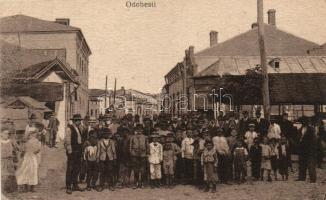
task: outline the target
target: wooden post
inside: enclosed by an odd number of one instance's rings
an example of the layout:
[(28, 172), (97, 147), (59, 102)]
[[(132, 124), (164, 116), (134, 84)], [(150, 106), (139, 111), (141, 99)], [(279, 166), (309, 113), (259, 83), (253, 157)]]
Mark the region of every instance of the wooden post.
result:
[(268, 76), (266, 58), (266, 54), (264, 38), (264, 29), (263, 10), (263, 0), (257, 0), (257, 12), (258, 32), (258, 38), (260, 53), (260, 59), (262, 72), (263, 80), (263, 103), (264, 115), (267, 120), (270, 120), (270, 108), (269, 89)]
[(104, 105), (106, 111), (107, 105), (107, 83), (108, 79), (106, 75), (105, 89), (105, 98)]

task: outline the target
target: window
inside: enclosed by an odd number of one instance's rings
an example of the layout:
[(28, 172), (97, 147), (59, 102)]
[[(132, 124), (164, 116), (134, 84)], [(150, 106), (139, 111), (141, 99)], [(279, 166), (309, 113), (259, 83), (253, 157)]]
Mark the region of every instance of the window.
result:
[(90, 114), (91, 112), (91, 116), (93, 116), (93, 110), (92, 108)]
[(74, 94), (75, 100), (76, 101), (78, 101), (77, 89), (75, 87), (74, 91), (75, 90)]
[(96, 108), (95, 112), (95, 116), (99, 115), (98, 114), (98, 110)]

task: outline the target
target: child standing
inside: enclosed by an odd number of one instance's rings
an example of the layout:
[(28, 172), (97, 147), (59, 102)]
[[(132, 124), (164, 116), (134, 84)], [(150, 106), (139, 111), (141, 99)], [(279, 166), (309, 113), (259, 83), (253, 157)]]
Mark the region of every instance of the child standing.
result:
[(257, 131), (256, 133), (255, 130), (255, 124), (251, 123), (249, 125), (249, 129), (245, 134), (245, 141), (248, 149), (250, 149), (254, 142), (254, 139), (258, 137)]
[(192, 137), (192, 132), (191, 130), (187, 130), (186, 133), (186, 139), (185, 137), (182, 141), (181, 148), (181, 155), (184, 162), (183, 161), (184, 173), (184, 178), (186, 183), (188, 183), (188, 184), (193, 182), (194, 174), (193, 175), (194, 159), (194, 145), (193, 147), (194, 140)]
[(278, 150), (278, 146), (277, 139), (273, 138), (270, 139), (271, 153), (271, 167), (273, 171), (275, 180), (278, 180), (277, 176), (278, 164), (279, 154)]
[(259, 144), (259, 139), (257, 138), (254, 139), (254, 144), (250, 149), (250, 153), (249, 153), (251, 165), (251, 174), (254, 179), (255, 180), (259, 180), (260, 176), (261, 165), (262, 157), (262, 148)]
[(103, 128), (102, 132), (103, 134), (103, 139), (100, 140), (98, 144), (97, 151), (97, 159), (99, 163), (100, 171), (100, 186), (98, 189), (99, 193), (100, 192), (104, 190), (105, 183), (107, 182), (109, 186), (109, 188), (112, 192), (114, 189), (114, 168), (117, 156), (116, 155), (116, 149), (115, 142), (111, 139), (112, 135), (110, 129), (108, 128)]
[(288, 167), (290, 166), (291, 158), (289, 152), (289, 148), (288, 141), (284, 135), (281, 136), (280, 145), (278, 146), (279, 158), (279, 173), (281, 174), (283, 182), (284, 180), (288, 180)]
[(16, 172), (17, 185), (24, 186), (23, 191), (24, 192), (30, 191), (31, 192), (35, 192), (34, 190), (34, 186), (38, 184), (38, 179), (39, 161), (38, 161), (41, 149), (41, 143), (37, 138), (38, 131), (37, 132), (36, 128), (33, 129), (29, 129), (29, 130), (27, 134), (27, 141), (25, 144), (24, 151), (24, 155), (22, 163), (20, 167)]
[(206, 144), (206, 146), (202, 154), (201, 159), (201, 163), (204, 169), (204, 180), (206, 183), (205, 193), (206, 192), (208, 192), (210, 188), (211, 184), (212, 186), (212, 193), (215, 193), (216, 191), (217, 174), (216, 172), (218, 161), (218, 157), (217, 152), (215, 149), (212, 141), (207, 141)]
[(246, 161), (248, 156), (248, 152), (246, 148), (244, 147), (244, 143), (241, 139), (237, 142), (237, 146), (235, 147), (233, 155), (234, 155), (234, 165), (235, 175), (235, 179), (238, 183), (243, 182), (245, 182), (246, 172), (247, 168), (246, 165)]
[(14, 192), (17, 188), (16, 180), (14, 174), (14, 165), (13, 154), (14, 148), (12, 140), (9, 137), (9, 129), (5, 128), (4, 127), (1, 131), (0, 144), (1, 142), (1, 185), (2, 189), (1, 191), (5, 193), (9, 193)]
[(85, 148), (84, 154), (84, 158), (86, 162), (87, 166), (87, 179), (86, 177), (87, 186), (86, 190), (91, 191), (91, 189), (95, 189), (96, 184), (98, 177), (98, 172), (97, 153), (97, 140), (95, 137), (91, 137), (90, 140), (90, 144), (89, 146)]
[(271, 148), (269, 144), (268, 143), (268, 138), (266, 137), (263, 138), (263, 143), (261, 145), (262, 155), (261, 172), (261, 179), (263, 182), (264, 178), (264, 172), (266, 169), (268, 177), (268, 181), (272, 181), (271, 176), (271, 163), (270, 159), (271, 155)]
[(164, 145), (163, 158), (163, 171), (165, 179), (165, 183), (167, 187), (171, 188), (173, 183), (174, 172), (175, 166), (175, 153), (173, 149), (172, 148), (172, 143), (167, 143)]
[(150, 166), (150, 178), (152, 182), (152, 187), (159, 187), (159, 183), (162, 176), (161, 173), (161, 163), (163, 160), (163, 148), (161, 144), (158, 141), (159, 136), (157, 135), (152, 135), (151, 138), (152, 138), (152, 142), (149, 145), (149, 156), (148, 158)]

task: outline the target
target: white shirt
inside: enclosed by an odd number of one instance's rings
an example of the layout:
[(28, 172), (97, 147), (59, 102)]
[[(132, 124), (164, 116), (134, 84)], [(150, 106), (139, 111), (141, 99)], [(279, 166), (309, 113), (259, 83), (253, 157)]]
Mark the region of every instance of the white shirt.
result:
[(193, 158), (193, 154), (194, 148), (192, 144), (193, 144), (194, 140), (191, 138), (185, 137), (187, 138), (183, 139), (181, 147), (182, 154), (182, 158), (192, 159)]
[(252, 131), (247, 131), (245, 134), (245, 142), (247, 143), (248, 147), (249, 150), (250, 148), (254, 143), (254, 139), (258, 137), (258, 135), (255, 131), (251, 132)]
[(159, 143), (158, 142), (154, 143), (152, 141), (149, 146), (150, 154), (148, 158), (150, 164), (160, 164), (163, 160), (163, 146)]
[(214, 147), (219, 154), (225, 155), (229, 153), (229, 148), (226, 138), (223, 136), (215, 136), (214, 138), (213, 136), (212, 142), (213, 140)]
[(269, 139), (273, 138), (280, 139), (281, 137), (281, 130), (279, 125), (275, 123), (273, 124), (271, 124), (269, 128), (267, 136)]

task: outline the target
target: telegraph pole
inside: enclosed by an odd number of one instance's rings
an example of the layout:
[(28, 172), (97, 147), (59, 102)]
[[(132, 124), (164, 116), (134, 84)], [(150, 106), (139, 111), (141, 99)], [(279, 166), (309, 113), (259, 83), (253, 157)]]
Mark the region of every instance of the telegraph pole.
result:
[(263, 101), (264, 117), (268, 120), (270, 120), (270, 107), (269, 88), (268, 75), (266, 57), (266, 53), (264, 37), (264, 28), (263, 9), (263, 0), (257, 0), (257, 12), (258, 32), (258, 38), (260, 53), (260, 59), (262, 72), (263, 84), (262, 92), (263, 97)]
[(105, 105), (104, 106), (106, 110), (107, 107), (107, 84), (108, 78), (106, 75), (105, 89), (105, 99), (104, 103)]

